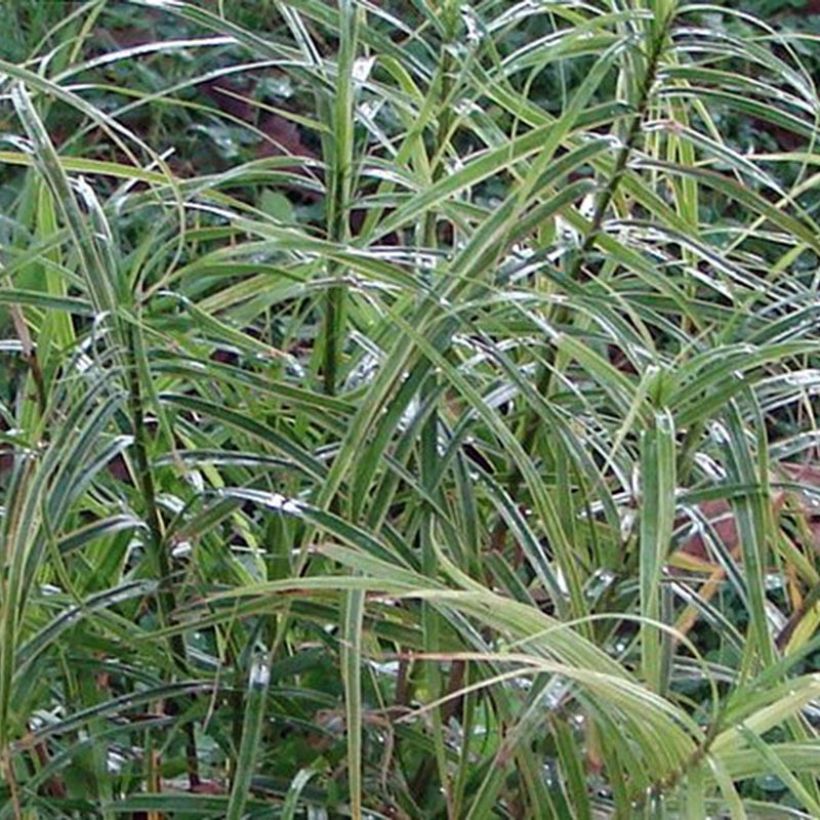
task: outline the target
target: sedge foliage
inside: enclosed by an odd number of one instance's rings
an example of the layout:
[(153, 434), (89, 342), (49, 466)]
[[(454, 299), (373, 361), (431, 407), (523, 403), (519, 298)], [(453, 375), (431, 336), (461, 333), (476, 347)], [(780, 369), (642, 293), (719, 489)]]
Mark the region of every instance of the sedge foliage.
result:
[[(0, 561), (0, 817), (621, 817), (818, 817), (818, 566), (801, 478), (778, 472), (778, 463), (813, 460), (818, 373), (818, 94), (803, 57), (819, 44), (726, 9), (661, 0), (590, 2), (284, 0), (272, 3), (91, 2), (55, 14), (45, 35), (0, 61), (3, 197), (0, 245), (3, 382)], [(703, 511), (721, 498), (739, 536), (731, 543)], [(706, 552), (699, 563), (682, 551), (696, 529)], [(104, 36), (140, 20), (142, 38)], [(759, 145), (737, 137), (758, 129)]]

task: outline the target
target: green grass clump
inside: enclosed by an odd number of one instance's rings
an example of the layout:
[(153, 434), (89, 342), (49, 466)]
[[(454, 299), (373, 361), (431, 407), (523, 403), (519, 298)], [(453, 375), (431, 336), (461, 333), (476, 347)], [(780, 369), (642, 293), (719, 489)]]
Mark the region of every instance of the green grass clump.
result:
[(820, 352), (817, 37), (808, 30), (773, 27), (733, 9), (656, 0), (574, 3), (429, 0), (234, 2), (97, 1), (5, 7), (14, 35), (0, 51), (0, 505), (0, 819), (38, 817), (671, 818), (820, 817), (818, 530), (814, 521)]

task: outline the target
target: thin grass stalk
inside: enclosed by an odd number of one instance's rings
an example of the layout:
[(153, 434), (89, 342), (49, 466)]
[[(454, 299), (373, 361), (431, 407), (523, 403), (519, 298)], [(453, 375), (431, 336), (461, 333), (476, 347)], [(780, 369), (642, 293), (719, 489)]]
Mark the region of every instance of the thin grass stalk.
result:
[[(172, 577), (172, 567), (170, 562), (157, 500), (152, 467), (148, 454), (148, 433), (145, 421), (145, 411), (142, 393), (139, 362), (141, 346), (138, 335), (139, 331), (133, 324), (125, 327), (123, 335), (127, 343), (128, 397), (134, 441), (133, 449), (148, 531), (148, 550), (159, 585), (157, 596), (160, 619), (163, 627), (169, 626), (177, 606)], [(186, 751), (189, 785), (193, 789), (200, 784), (198, 754), (194, 726), (189, 722), (186, 726)], [(178, 670), (184, 674), (188, 667), (187, 650), (183, 636), (175, 633), (167, 639), (171, 655)]]
[[(452, 74), (454, 67), (450, 50), (458, 23), (455, 4), (451, 2), (443, 8), (442, 21), (444, 34), (439, 55), (438, 79), (432, 92), (435, 97), (434, 107), (438, 112), (438, 123), (433, 149), (439, 160), (431, 174), (433, 184), (445, 175), (446, 144), (452, 125)], [(453, 817), (454, 808), (447, 773), (443, 710), (437, 707), (431, 713), (434, 750), (434, 755), (426, 759), (419, 767), (413, 780), (414, 792), (420, 794), (431, 787), (430, 778), (436, 767), (447, 806), (448, 816)], [(422, 485), (430, 497), (437, 497), (440, 421), (436, 406), (433, 406), (422, 428), (420, 440), (420, 473)], [(435, 512), (425, 505), (420, 524), (420, 542), (423, 574), (429, 578), (436, 578), (439, 572), (437, 554), (434, 543), (436, 522)], [(440, 648), (440, 613), (428, 602), (421, 604), (425, 647), (427, 652), (438, 652)], [(431, 250), (438, 247), (437, 214), (428, 210), (420, 227), (422, 249)], [(423, 669), (430, 699), (434, 701), (442, 695), (443, 687), (441, 671), (436, 661), (424, 663)], [(421, 407), (434, 398), (440, 390), (436, 373), (433, 369), (423, 383), (421, 390)]]
[[(567, 268), (568, 277), (573, 281), (578, 279), (583, 265), (596, 244), (604, 219), (625, 175), (630, 158), (637, 147), (642, 133), (642, 125), (648, 113), (652, 94), (670, 27), (674, 18), (674, 3), (659, 25), (651, 27), (646, 68), (640, 86), (639, 96), (627, 129), (627, 133), (617, 154), (609, 180), (597, 199), (596, 204), (582, 243), (572, 256)], [(553, 371), (557, 357), (557, 348), (551, 344), (545, 354), (545, 362), (539, 363), (535, 380), (537, 393), (546, 397), (550, 392)], [(540, 428), (540, 418), (534, 411), (528, 410), (521, 425), (521, 441), (524, 452), (531, 453)], [(508, 482), (508, 493), (514, 499), (517, 495), (523, 478), (517, 467), (513, 464)], [(507, 524), (500, 518), (493, 531), (492, 540), (494, 548), (499, 548), (506, 536)], [(568, 309), (562, 306), (557, 309), (553, 323), (557, 325), (569, 317)]]
[[(349, 236), (349, 211), (351, 200), (353, 172), (354, 128), (354, 104), (356, 81), (354, 72), (357, 48), (358, 12), (355, 0), (339, 0), (339, 13), (341, 25), (339, 52), (336, 68), (335, 97), (328, 106), (332, 125), (332, 133), (328, 140), (331, 144), (331, 160), (328, 164), (327, 227), (328, 240), (343, 245)], [(325, 300), (324, 335), (324, 389), (326, 394), (333, 395), (337, 392), (346, 328), (345, 305), (347, 288), (338, 281), (328, 288)], [(328, 275), (331, 280), (340, 280), (344, 273), (344, 267), (337, 262), (328, 262)]]

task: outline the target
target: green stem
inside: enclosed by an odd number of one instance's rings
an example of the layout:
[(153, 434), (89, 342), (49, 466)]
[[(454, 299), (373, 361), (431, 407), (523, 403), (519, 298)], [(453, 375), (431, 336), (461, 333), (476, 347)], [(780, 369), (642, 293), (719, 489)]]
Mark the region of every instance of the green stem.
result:
[[(589, 228), (580, 247), (575, 254), (567, 270), (570, 279), (577, 279), (581, 272), (582, 265), (596, 244), (604, 219), (625, 174), (630, 159), (639, 141), (643, 122), (647, 113), (652, 92), (672, 15), (654, 33), (638, 100), (628, 128), (626, 137), (617, 154), (610, 179), (598, 198), (591, 219)], [(539, 365), (536, 378), (537, 392), (545, 397), (549, 394), (557, 349), (552, 345), (547, 352), (545, 362)], [(522, 447), (529, 454), (532, 450), (539, 430), (540, 418), (535, 411), (529, 410), (522, 423), (523, 428)], [(518, 468), (513, 466), (508, 483), (508, 492), (511, 498), (516, 498), (523, 478)], [(507, 527), (501, 518), (495, 526), (492, 536), (493, 549), (500, 548), (505, 538)], [(559, 308), (555, 318), (556, 325), (567, 319), (567, 308)]]
[[(333, 126), (329, 153), (327, 235), (331, 242), (342, 244), (349, 238), (349, 206), (351, 198), (354, 126), (354, 100), (355, 92), (353, 71), (356, 53), (358, 11), (350, 0), (340, 2), (340, 48), (337, 66), (337, 78), (334, 97), (329, 106)], [(346, 288), (340, 281), (344, 271), (338, 263), (330, 262), (327, 269), (329, 277), (337, 281), (328, 288), (325, 300), (323, 362), (324, 392), (330, 396), (337, 392), (341, 359), (346, 329)]]
[[(125, 335), (128, 341), (129, 403), (134, 440), (133, 449), (138, 476), (139, 489), (142, 497), (148, 531), (148, 541), (149, 553), (155, 575), (159, 583), (158, 600), (160, 620), (163, 627), (168, 626), (172, 615), (176, 608), (176, 600), (171, 581), (172, 568), (166, 548), (163, 526), (159, 512), (152, 469), (148, 456), (147, 428), (145, 422), (145, 414), (139, 370), (137, 350), (138, 341), (135, 328), (127, 328)], [(189, 782), (192, 789), (199, 784), (197, 745), (193, 726), (189, 723), (186, 727), (187, 740), (186, 748)], [(168, 638), (169, 651), (179, 672), (187, 670), (187, 654), (184, 638), (177, 633)]]
[[(454, 22), (451, 18), (447, 38), (442, 44), (438, 83), (439, 87), (438, 99), (441, 104), (436, 133), (435, 149), (439, 154), (439, 163), (432, 169), (431, 182), (435, 183), (444, 176), (443, 160), (444, 156), (443, 146), (452, 126), (451, 108), (448, 103), (452, 89), (452, 57), (447, 47), (454, 37)], [(448, 815), (452, 814), (450, 790), (446, 779), (447, 771), (443, 736), (446, 719), (443, 709), (435, 709), (432, 713), (435, 755), (425, 759), (418, 768), (412, 781), (414, 794), (422, 795), (430, 788), (433, 772), (438, 768), (440, 781), (448, 806)], [(421, 431), (421, 446), (420, 471), (422, 484), (431, 496), (435, 495), (438, 478), (438, 454), (439, 420), (437, 409), (433, 407)], [(429, 579), (436, 576), (438, 563), (432, 539), (435, 524), (433, 512), (427, 508), (424, 512), (420, 533), (420, 544), (422, 556), (422, 571)], [(430, 652), (438, 652), (440, 647), (439, 613), (426, 602), (421, 605), (425, 647)], [(436, 213), (428, 211), (425, 215), (420, 238), (423, 249), (433, 249), (438, 245)], [(423, 667), (427, 688), (432, 699), (439, 697), (443, 687), (440, 669), (436, 662), (426, 662)], [(421, 389), (421, 405), (425, 405), (428, 398), (438, 392), (438, 379), (433, 371), (425, 380)]]

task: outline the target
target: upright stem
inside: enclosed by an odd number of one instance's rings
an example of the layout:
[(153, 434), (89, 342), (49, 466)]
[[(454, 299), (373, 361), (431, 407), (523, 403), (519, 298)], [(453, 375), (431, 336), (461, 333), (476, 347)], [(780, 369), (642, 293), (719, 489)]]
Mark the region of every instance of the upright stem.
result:
[[(328, 240), (335, 243), (345, 243), (349, 236), (349, 208), (351, 193), (354, 127), (354, 102), (355, 92), (353, 71), (356, 53), (357, 21), (357, 10), (351, 0), (340, 0), (340, 45), (334, 98), (329, 107), (332, 126), (328, 166), (327, 229)], [(340, 281), (343, 271), (342, 266), (331, 261), (327, 266), (328, 276), (337, 281), (328, 288), (325, 299), (323, 363), (324, 392), (333, 396), (337, 391), (341, 358), (346, 330), (346, 288)]]
[[(129, 403), (134, 438), (133, 449), (148, 531), (149, 554), (159, 585), (158, 593), (159, 615), (163, 627), (167, 626), (176, 607), (176, 600), (171, 581), (171, 564), (166, 548), (163, 527), (156, 498), (156, 492), (152, 470), (148, 455), (147, 430), (145, 422), (145, 412), (140, 379), (137, 349), (138, 341), (136, 329), (128, 328), (125, 335), (128, 340)], [(189, 782), (192, 789), (199, 784), (197, 745), (192, 724), (186, 726), (187, 739), (186, 748)], [(178, 670), (183, 673), (187, 668), (187, 652), (183, 637), (177, 633), (168, 638), (169, 651)]]
[[(439, 163), (432, 169), (431, 182), (436, 182), (444, 176), (444, 144), (448, 137), (452, 124), (452, 111), (449, 102), (452, 86), (453, 61), (448, 47), (454, 38), (456, 21), (450, 7), (444, 21), (447, 31), (441, 50), (438, 93), (439, 113), (434, 150), (439, 153)], [(438, 469), (439, 418), (437, 408), (433, 407), (421, 431), (421, 447), (420, 470), (422, 484), (431, 496), (435, 494)], [(427, 757), (417, 770), (412, 782), (414, 794), (420, 795), (431, 786), (431, 778), (437, 765), (448, 809), (448, 816), (452, 816), (451, 794), (445, 778), (447, 771), (442, 742), (434, 742), (435, 755)], [(422, 570), (426, 577), (434, 578), (437, 572), (437, 560), (433, 540), (434, 517), (432, 510), (425, 509), (420, 534)], [(422, 619), (426, 651), (435, 653), (440, 649), (439, 614), (427, 603), (422, 603)], [(426, 250), (433, 249), (438, 245), (436, 213), (427, 211), (421, 229), (421, 245)], [(439, 697), (443, 687), (440, 669), (436, 662), (426, 662), (423, 667), (431, 699)], [(425, 406), (427, 399), (438, 392), (438, 380), (435, 372), (431, 372), (424, 381), (421, 390), (421, 406)], [(446, 710), (435, 709), (432, 713), (434, 730), (440, 739), (443, 735)]]
[[(671, 14), (660, 24), (653, 28), (646, 68), (633, 114), (630, 120), (626, 136), (617, 154), (610, 179), (598, 197), (588, 230), (581, 245), (570, 262), (567, 272), (570, 279), (577, 279), (581, 272), (582, 265), (596, 244), (604, 219), (624, 177), (631, 157), (640, 139), (642, 126), (648, 110), (652, 91), (657, 75), (659, 61), (663, 51), (672, 16)], [(538, 367), (536, 380), (538, 393), (546, 397), (549, 391), (556, 352), (555, 347), (549, 347), (545, 362)], [(531, 409), (526, 415), (523, 424), (522, 448), (529, 453), (533, 448), (539, 427), (539, 416)], [(499, 549), (503, 543), (507, 529), (505, 522), (500, 518), (494, 529), (492, 536), (492, 547)], [(509, 497), (515, 498), (520, 487), (522, 476), (519, 469), (513, 466), (508, 484)], [(558, 319), (563, 321), (567, 313), (565, 308), (559, 308)]]

